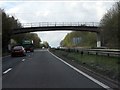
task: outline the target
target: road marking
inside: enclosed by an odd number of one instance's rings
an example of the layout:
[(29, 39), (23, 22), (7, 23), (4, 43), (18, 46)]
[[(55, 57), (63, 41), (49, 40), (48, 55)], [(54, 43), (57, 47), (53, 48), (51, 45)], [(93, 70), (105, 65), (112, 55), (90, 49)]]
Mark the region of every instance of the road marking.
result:
[(7, 70), (2, 73), (5, 74), (12, 70), (12, 68), (11, 68), (7, 69)]
[(61, 61), (76, 71), (88, 78), (99, 85), (108, 90), (114, 90), (112, 89), (108, 86), (97, 80), (83, 72), (73, 66), (66, 62), (62, 59), (58, 57), (49, 51), (48, 52)]
[(1, 58), (6, 58), (11, 56), (12, 55), (8, 55)]
[(38, 52), (39, 51), (49, 51), (46, 49), (40, 49), (38, 50), (34, 50)]
[(25, 61), (25, 59), (22, 59), (22, 61)]

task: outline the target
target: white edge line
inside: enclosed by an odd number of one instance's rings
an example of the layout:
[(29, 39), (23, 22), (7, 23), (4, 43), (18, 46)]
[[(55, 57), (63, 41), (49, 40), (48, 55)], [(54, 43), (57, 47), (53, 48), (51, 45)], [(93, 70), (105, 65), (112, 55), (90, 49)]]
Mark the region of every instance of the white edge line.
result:
[(25, 61), (25, 59), (22, 59), (22, 61)]
[(64, 63), (69, 66), (76, 71), (88, 78), (99, 85), (106, 89), (110, 89), (109, 90), (111, 89), (112, 90), (110, 87), (97, 80), (83, 72), (71, 65), (60, 58), (55, 55), (49, 51), (48, 52), (58, 59)]
[(11, 68), (7, 69), (7, 70), (2, 73), (5, 74), (12, 70), (12, 68)]
[(10, 55), (6, 55), (8, 56), (1, 57), (3, 58), (10, 57)]

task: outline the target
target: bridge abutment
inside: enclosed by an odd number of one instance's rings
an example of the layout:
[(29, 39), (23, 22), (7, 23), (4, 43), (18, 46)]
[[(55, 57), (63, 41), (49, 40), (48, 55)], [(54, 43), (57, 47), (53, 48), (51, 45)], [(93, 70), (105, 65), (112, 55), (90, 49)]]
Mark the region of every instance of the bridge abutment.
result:
[(97, 47), (101, 47), (101, 42), (100, 33), (98, 31), (97, 36)]

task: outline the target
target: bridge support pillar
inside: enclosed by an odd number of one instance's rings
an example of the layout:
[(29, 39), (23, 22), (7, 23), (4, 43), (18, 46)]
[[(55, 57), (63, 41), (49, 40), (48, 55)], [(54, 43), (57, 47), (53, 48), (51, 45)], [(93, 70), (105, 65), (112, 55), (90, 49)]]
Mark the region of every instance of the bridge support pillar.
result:
[(97, 33), (97, 47), (101, 47), (101, 42), (100, 33)]

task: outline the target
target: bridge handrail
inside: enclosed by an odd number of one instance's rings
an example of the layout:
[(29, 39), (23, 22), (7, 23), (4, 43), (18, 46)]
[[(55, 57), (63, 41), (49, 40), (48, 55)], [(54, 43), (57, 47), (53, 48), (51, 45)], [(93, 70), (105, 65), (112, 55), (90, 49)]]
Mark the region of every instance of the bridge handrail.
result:
[(43, 27), (56, 26), (99, 26), (99, 22), (35, 22), (33, 23), (21, 23), (22, 27)]

